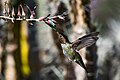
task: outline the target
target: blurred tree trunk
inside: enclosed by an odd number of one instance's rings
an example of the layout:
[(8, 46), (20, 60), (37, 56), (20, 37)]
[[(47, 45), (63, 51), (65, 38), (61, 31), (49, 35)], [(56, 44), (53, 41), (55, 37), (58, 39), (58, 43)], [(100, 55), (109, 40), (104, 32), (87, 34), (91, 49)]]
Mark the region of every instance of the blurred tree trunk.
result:
[[(96, 30), (94, 26), (92, 25), (91, 20), (91, 10), (89, 6), (90, 2), (90, 0), (70, 0), (71, 9), (71, 13), (70, 14), (71, 20), (73, 27), (73, 32), (72, 37), (73, 35), (73, 40), (74, 40), (81, 36), (82, 35), (83, 35), (90, 32), (95, 32)], [(97, 59), (97, 55), (96, 51), (97, 53), (97, 48), (95, 44), (91, 46), (85, 50), (84, 49), (80, 50), (80, 54), (81, 54), (83, 58), (84, 56), (83, 60), (86, 60), (83, 62), (85, 62), (89, 73), (88, 74), (88, 80), (95, 80), (96, 70), (97, 69), (96, 64)], [(77, 80), (81, 80), (80, 79), (79, 75), (78, 74), (77, 76), (78, 72), (76, 72)], [(81, 72), (81, 70), (77, 70), (79, 71), (79, 73), (84, 74), (82, 73)], [(78, 69), (77, 67), (75, 68)]]
[[(14, 25), (13, 23), (12, 33), (13, 31), (12, 35), (14, 36), (12, 39), (15, 44), (17, 45), (17, 49), (13, 52), (14, 60), (15, 58), (15, 64), (17, 73), (16, 77), (17, 75), (17, 80), (21, 80), (22, 78), (21, 65), (21, 60), (20, 47), (20, 21), (15, 21)], [(11, 26), (10, 25), (10, 27), (11, 27)], [(14, 42), (14, 41), (15, 41), (16, 42)]]
[[(2, 56), (3, 49), (2, 42), (2, 34), (1, 36), (2, 32), (2, 28), (1, 21), (0, 22), (0, 77), (3, 77), (2, 76), (2, 58), (1, 60)], [(2, 11), (2, 4), (1, 0), (0, 1), (0, 11)], [(0, 16), (2, 13), (3, 12), (0, 12)], [(2, 78), (0, 78), (0, 79), (1, 79)]]
[[(3, 80), (4, 78), (4, 72), (3, 74), (4, 70), (3, 69), (5, 68), (3, 68), (5, 61), (5, 56), (3, 54), (4, 47), (3, 46), (4, 41), (3, 41), (5, 37), (4, 33), (5, 35), (5, 31), (3, 31), (3, 26), (4, 22), (3, 24), (1, 20), (0, 21), (0, 79)], [(2, 9), (3, 5), (2, 7), (2, 1), (0, 0), (0, 15), (2, 15)]]
[[(2, 49), (3, 47), (1, 58), (2, 65), (1, 63), (2, 67), (1, 68), (1, 72), (0, 79), (3, 80), (16, 80), (16, 72), (14, 60), (12, 53), (11, 53), (14, 49), (14, 44), (10, 44), (13, 42), (11, 42), (11, 38), (12, 34), (11, 35), (11, 30), (13, 26), (10, 22), (5, 22), (7, 23), (4, 22), (0, 25), (2, 25), (0, 32), (1, 43)], [(3, 12), (2, 12), (5, 7), (5, 1), (1, 1), (2, 4), (1, 9), (2, 7), (1, 14), (2, 16), (3, 14)], [(7, 10), (9, 6), (10, 5), (6, 5)], [(9, 1), (8, 2), (9, 4)]]
[[(27, 78), (28, 74), (27, 76), (27, 72), (26, 74), (24, 70), (22, 69), (25, 68), (26, 68), (27, 71), (27, 67), (24, 65), (29, 65), (26, 63), (26, 59), (28, 59), (28, 55), (27, 57), (28, 51), (27, 53), (28, 47), (26, 47), (27, 45), (26, 40), (28, 39), (25, 37), (29, 36), (26, 34), (27, 32), (26, 26), (27, 28), (26, 22), (19, 21), (15, 21), (13, 25), (12, 31), (13, 33), (13, 41), (17, 46), (17, 48), (13, 53), (15, 61), (16, 68), (17, 72), (17, 80), (21, 80), (22, 79)], [(16, 12), (15, 12), (17, 15), (17, 9), (20, 3), (19, 3), (15, 5), (14, 6)], [(25, 59), (24, 61), (22, 60)]]

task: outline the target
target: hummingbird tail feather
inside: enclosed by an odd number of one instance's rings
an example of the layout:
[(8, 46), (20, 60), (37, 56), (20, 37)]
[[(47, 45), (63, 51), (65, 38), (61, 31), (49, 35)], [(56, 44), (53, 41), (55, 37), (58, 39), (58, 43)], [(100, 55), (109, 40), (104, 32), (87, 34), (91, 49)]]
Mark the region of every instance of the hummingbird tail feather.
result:
[(81, 67), (85, 69), (85, 70), (88, 74), (88, 71), (84, 64), (83, 62), (83, 65), (80, 61), (76, 61), (76, 63), (80, 65)]
[(84, 63), (80, 54), (76, 51), (74, 51), (76, 55), (75, 59), (77, 60), (75, 62), (81, 66), (83, 68), (84, 68), (87, 73), (88, 73), (88, 71), (85, 65), (84, 64)]

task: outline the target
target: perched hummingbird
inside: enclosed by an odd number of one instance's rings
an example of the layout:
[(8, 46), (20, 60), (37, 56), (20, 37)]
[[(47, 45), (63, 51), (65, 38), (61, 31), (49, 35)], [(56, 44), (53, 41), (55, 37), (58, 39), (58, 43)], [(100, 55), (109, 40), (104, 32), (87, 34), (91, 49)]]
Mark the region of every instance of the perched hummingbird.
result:
[(73, 42), (70, 42), (68, 38), (65, 34), (58, 32), (57, 32), (59, 40), (59, 41), (61, 44), (61, 46), (63, 50), (63, 54), (70, 60), (75, 62), (81, 66), (81, 67), (85, 69), (86, 72), (88, 72), (86, 67), (85, 66), (81, 57), (78, 51), (83, 48), (86, 47), (90, 46), (95, 43), (98, 39), (97, 34), (98, 36), (98, 32), (93, 32), (82, 37)]

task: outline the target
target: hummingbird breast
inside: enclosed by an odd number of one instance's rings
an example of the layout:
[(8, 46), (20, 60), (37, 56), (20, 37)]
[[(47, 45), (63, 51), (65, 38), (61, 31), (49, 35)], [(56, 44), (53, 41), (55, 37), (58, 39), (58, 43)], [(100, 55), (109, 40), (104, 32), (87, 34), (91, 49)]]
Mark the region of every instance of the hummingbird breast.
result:
[(67, 43), (65, 44), (61, 44), (61, 46), (63, 50), (63, 54), (69, 59), (74, 60), (75, 57), (74, 56), (73, 50), (71, 46), (72, 45)]

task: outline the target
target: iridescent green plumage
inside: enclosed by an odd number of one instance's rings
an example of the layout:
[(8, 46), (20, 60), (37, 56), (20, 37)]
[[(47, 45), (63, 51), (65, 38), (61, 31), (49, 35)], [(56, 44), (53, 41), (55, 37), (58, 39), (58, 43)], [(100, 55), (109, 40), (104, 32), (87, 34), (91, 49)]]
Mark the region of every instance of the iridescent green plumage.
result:
[(73, 49), (71, 44), (67, 43), (65, 44), (61, 44), (63, 51), (63, 53), (68, 59), (73, 61), (77, 63), (82, 67), (84, 68), (86, 72), (88, 72), (86, 67), (85, 66), (81, 57), (80, 54)]
[(57, 32), (58, 34), (59, 39), (63, 50), (63, 53), (68, 59), (73, 61), (80, 65), (82, 67), (87, 71), (85, 72), (88, 72), (86, 67), (85, 66), (81, 56), (80, 57), (79, 50), (85, 47), (91, 46), (93, 44), (97, 41), (98, 37), (97, 38), (98, 32), (93, 32), (82, 37), (71, 43), (70, 42), (67, 37), (67, 36), (62, 33)]

